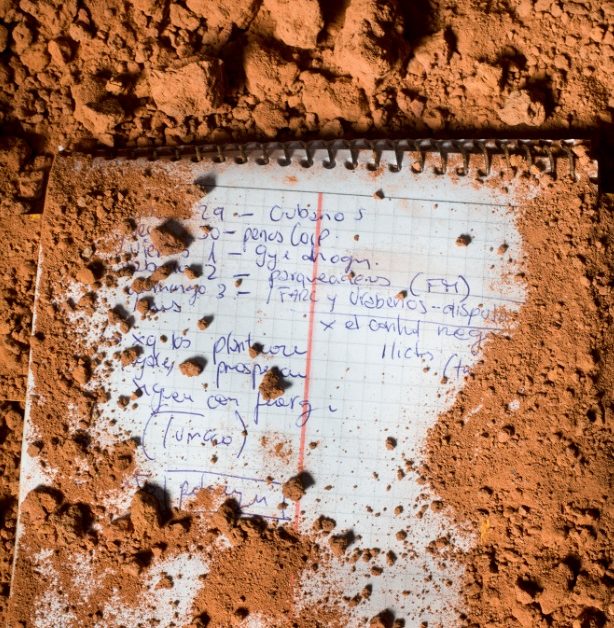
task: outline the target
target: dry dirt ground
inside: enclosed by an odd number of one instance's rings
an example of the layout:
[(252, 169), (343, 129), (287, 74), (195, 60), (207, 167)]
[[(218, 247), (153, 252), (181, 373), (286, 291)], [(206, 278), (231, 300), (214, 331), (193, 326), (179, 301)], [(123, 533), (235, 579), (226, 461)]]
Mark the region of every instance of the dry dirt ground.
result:
[[(188, 0), (170, 3), (165, 0), (0, 0), (0, 259), (0, 414), (0, 614), (8, 598), (15, 523), (20, 444), (41, 202), (51, 155), (61, 147), (117, 147), (180, 143), (330, 137), (582, 137), (594, 139), (596, 155), (602, 159), (602, 191), (609, 191), (607, 146), (613, 132), (614, 4), (592, 0), (320, 0)], [(571, 626), (578, 628), (605, 626), (613, 616), (607, 592), (614, 578), (608, 550), (613, 530), (606, 472), (612, 403), (609, 299), (611, 244), (611, 203), (605, 193), (599, 200), (594, 233), (570, 233), (559, 260), (578, 258), (601, 326), (569, 328), (585, 345), (593, 365), (585, 369), (591, 385), (578, 385), (572, 397), (564, 398), (569, 386), (552, 372), (532, 394), (550, 400), (525, 417), (535, 427), (522, 445), (530, 464), (551, 459), (560, 486), (577, 486), (579, 465), (594, 481), (547, 498), (537, 492), (518, 502), (503, 491), (492, 508), (501, 527), (471, 560), (467, 585), (468, 621), (474, 625)], [(446, 494), (463, 490), (433, 461), (433, 483)], [(444, 422), (435, 437), (455, 438), (460, 461), (472, 443)], [(538, 534), (536, 528), (559, 517), (551, 536)], [(450, 498), (461, 516), (478, 521), (478, 503), (473, 517)], [(558, 403), (568, 421), (551, 422)], [(493, 449), (509, 439), (503, 434), (490, 445)], [(583, 316), (580, 309), (558, 315), (564, 317)], [(602, 339), (581, 336), (597, 329)], [(489, 491), (497, 493), (496, 476)]]

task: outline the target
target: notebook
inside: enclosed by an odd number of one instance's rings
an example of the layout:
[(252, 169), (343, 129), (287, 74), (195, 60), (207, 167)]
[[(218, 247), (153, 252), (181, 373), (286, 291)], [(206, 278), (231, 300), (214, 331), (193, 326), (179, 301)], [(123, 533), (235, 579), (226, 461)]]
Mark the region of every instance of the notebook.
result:
[[(12, 591), (29, 610), (28, 626), (71, 625), (75, 593), (67, 603), (68, 589), (82, 589), (83, 605), (100, 574), (82, 571), (82, 559), (60, 574), (55, 540), (41, 539), (27, 496), (41, 486), (61, 490), (62, 498), (49, 491), (38, 513), (46, 521), (59, 504), (87, 503), (91, 482), (98, 481), (89, 527), (125, 516), (137, 489), (149, 491), (175, 513), (187, 508), (206, 490), (235, 501), (243, 514), (312, 536), (314, 521), (333, 520), (349, 546), (331, 554), (326, 574), (311, 574), (295, 584), (297, 605), (315, 602), (332, 589), (342, 601), (371, 585), (372, 593), (355, 608), (347, 605), (346, 625), (357, 625), (386, 608), (409, 626), (455, 624), (463, 570), (460, 561), (430, 551), (439, 538), (459, 552), (475, 543), (474, 533), (453, 523), (446, 509), (430, 507), (438, 499), (419, 477), (427, 432), (450, 405), (493, 334), (509, 334), (524, 299), (522, 243), (516, 221), (524, 200), (540, 193), (541, 182), (555, 176), (573, 182), (594, 174), (577, 171), (575, 155), (587, 148), (582, 142), (401, 140), (395, 141), (326, 141), (167, 148), (111, 154), (58, 154), (48, 182), (39, 266), (20, 489), (20, 519)], [(126, 611), (111, 591), (95, 625), (190, 625), (191, 604), (204, 566), (187, 558), (164, 567), (174, 577), (181, 604), (169, 605), (165, 590), (152, 584), (141, 609)], [(134, 467), (123, 476), (115, 463), (92, 468), (83, 452), (110, 452), (127, 441), (134, 443)], [(371, 562), (347, 560), (354, 547), (374, 548), (384, 570), (376, 579)], [(267, 617), (251, 617), (236, 625), (267, 626)]]

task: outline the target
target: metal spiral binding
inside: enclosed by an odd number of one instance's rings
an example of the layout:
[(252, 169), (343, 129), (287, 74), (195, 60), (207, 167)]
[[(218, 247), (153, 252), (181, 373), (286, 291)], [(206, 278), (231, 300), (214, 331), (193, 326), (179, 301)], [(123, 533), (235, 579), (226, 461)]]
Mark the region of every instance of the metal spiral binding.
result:
[[(367, 169), (375, 171), (382, 167), (382, 156), (385, 151), (393, 154), (393, 160), (387, 164), (390, 172), (399, 173), (408, 170), (416, 174), (423, 173), (428, 167), (436, 175), (447, 175), (450, 170), (450, 155), (461, 155), (462, 165), (455, 167), (454, 172), (459, 176), (468, 176), (473, 168), (479, 177), (486, 177), (492, 173), (493, 156), (503, 156), (507, 171), (516, 174), (522, 170), (528, 170), (540, 163), (539, 172), (545, 172), (553, 177), (557, 177), (557, 162), (562, 159), (568, 161), (568, 176), (576, 181), (576, 158), (572, 149), (579, 143), (573, 140), (561, 140), (441, 139), (350, 140), (334, 139), (326, 140), (276, 142), (259, 142), (165, 146), (96, 151), (93, 156), (107, 159), (122, 158), (155, 160), (164, 159), (175, 161), (188, 158), (195, 162), (210, 160), (215, 163), (222, 163), (231, 158), (237, 164), (255, 163), (259, 165), (268, 165), (274, 155), (279, 155), (275, 162), (282, 167), (287, 167), (296, 162), (307, 169), (318, 165), (328, 169), (337, 167), (339, 152), (350, 156), (343, 161), (343, 167), (354, 171), (362, 162), (362, 154), (370, 155), (364, 162)], [(318, 150), (326, 151), (327, 157), (316, 163), (315, 156)], [(520, 156), (524, 167), (512, 164), (512, 156)]]

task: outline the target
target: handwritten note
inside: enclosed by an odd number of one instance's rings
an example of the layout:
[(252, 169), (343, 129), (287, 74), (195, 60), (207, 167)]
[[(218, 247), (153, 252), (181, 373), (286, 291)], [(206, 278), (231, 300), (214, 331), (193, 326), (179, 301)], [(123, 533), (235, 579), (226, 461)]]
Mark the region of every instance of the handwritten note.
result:
[[(401, 617), (435, 620), (446, 616), (457, 598), (460, 567), (431, 558), (425, 548), (444, 532), (462, 545), (463, 533), (454, 529), (444, 514), (425, 508), (434, 498), (418, 482), (413, 465), (420, 462), (427, 430), (450, 404), (492, 333), (506, 330), (524, 295), (514, 280), (509, 261), (522, 253), (508, 201), (487, 188), (426, 173), (419, 175), (381, 171), (291, 167), (196, 164), (177, 172), (186, 184), (206, 180), (202, 197), (183, 224), (195, 240), (177, 256), (160, 256), (150, 237), (160, 219), (140, 219), (134, 235), (124, 237), (110, 257), (129, 259), (136, 272), (105, 291), (106, 300), (134, 317), (135, 325), (120, 340), (116, 350), (138, 347), (138, 358), (106, 375), (110, 399), (102, 409), (94, 431), (103, 444), (128, 434), (139, 439), (139, 469), (132, 488), (146, 484), (162, 487), (176, 506), (183, 506), (204, 487), (220, 487), (240, 504), (243, 512), (308, 529), (320, 514), (335, 518), (339, 530), (352, 530), (361, 545), (404, 557), (388, 567), (371, 600), (361, 607), (362, 614), (390, 606)], [(369, 566), (339, 564), (334, 577), (352, 596), (370, 577)], [(300, 472), (308, 472), (314, 483), (298, 503), (283, 498), (281, 483)], [(266, 371), (275, 367), (288, 388), (276, 399), (265, 399), (258, 388)], [(173, 273), (144, 292), (134, 291), (133, 279), (150, 275), (172, 259), (177, 264)], [(100, 342), (99, 325), (107, 310), (86, 318), (76, 313), (73, 322), (92, 343)], [(200, 375), (188, 378), (179, 367), (187, 359), (205, 366)], [(302, 585), (305, 598), (317, 596), (318, 575)], [(116, 499), (117, 513), (127, 506), (132, 490)], [(142, 319), (138, 301), (146, 298), (150, 313)], [(408, 529), (412, 552), (396, 533)], [(102, 338), (111, 339), (117, 330), (107, 325)], [(67, 290), (76, 297), (82, 288), (76, 283)], [(401, 595), (418, 586), (422, 596)]]

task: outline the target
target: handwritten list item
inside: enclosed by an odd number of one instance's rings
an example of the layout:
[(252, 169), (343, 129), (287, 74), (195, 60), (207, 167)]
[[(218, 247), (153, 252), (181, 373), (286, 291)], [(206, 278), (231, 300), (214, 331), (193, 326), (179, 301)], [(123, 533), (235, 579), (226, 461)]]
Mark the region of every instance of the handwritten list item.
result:
[[(105, 375), (111, 396), (97, 421), (98, 440), (109, 444), (127, 433), (139, 441), (139, 473), (117, 502), (118, 512), (128, 503), (133, 489), (146, 484), (162, 488), (176, 506), (182, 507), (203, 488), (216, 487), (238, 502), (243, 512), (307, 529), (320, 514), (335, 519), (339, 530), (350, 529), (364, 547), (377, 547), (407, 558), (387, 567), (375, 594), (360, 612), (390, 607), (401, 617), (441, 618), (457, 596), (460, 567), (439, 562), (425, 551), (429, 543), (453, 528), (445, 515), (422, 508), (433, 499), (418, 482), (414, 468), (420, 461), (427, 430), (451, 403), (492, 332), (506, 332), (523, 297), (509, 262), (521, 256), (520, 242), (507, 201), (473, 185), (434, 176), (355, 171), (232, 165), (218, 169), (196, 164), (180, 172), (186, 184), (198, 179), (211, 182), (183, 225), (194, 241), (178, 255), (160, 256), (150, 237), (160, 219), (140, 219), (133, 235), (122, 238), (112, 256), (129, 259), (136, 273), (105, 292), (106, 300), (133, 316), (136, 323), (117, 345), (117, 351), (137, 347), (139, 357)], [(335, 578), (352, 593), (368, 580), (370, 565), (339, 566)], [(282, 482), (305, 471), (315, 482), (298, 503), (283, 498)], [(275, 367), (287, 389), (275, 399), (264, 398), (258, 387), (266, 372)], [(134, 290), (134, 279), (147, 277), (171, 260), (176, 265), (171, 275), (142, 292)], [(187, 360), (198, 360), (203, 372), (189, 378), (179, 366)], [(86, 335), (107, 312), (100, 312), (91, 320), (74, 319)], [(407, 527), (414, 549), (410, 557), (396, 532)], [(420, 599), (400, 595), (413, 584), (426, 592)], [(303, 586), (306, 599), (317, 594), (317, 578)], [(102, 337), (110, 340), (117, 331), (107, 325)], [(149, 312), (143, 319), (138, 310), (144, 298)], [(463, 533), (452, 531), (462, 546)], [(68, 289), (78, 296), (79, 285)]]

